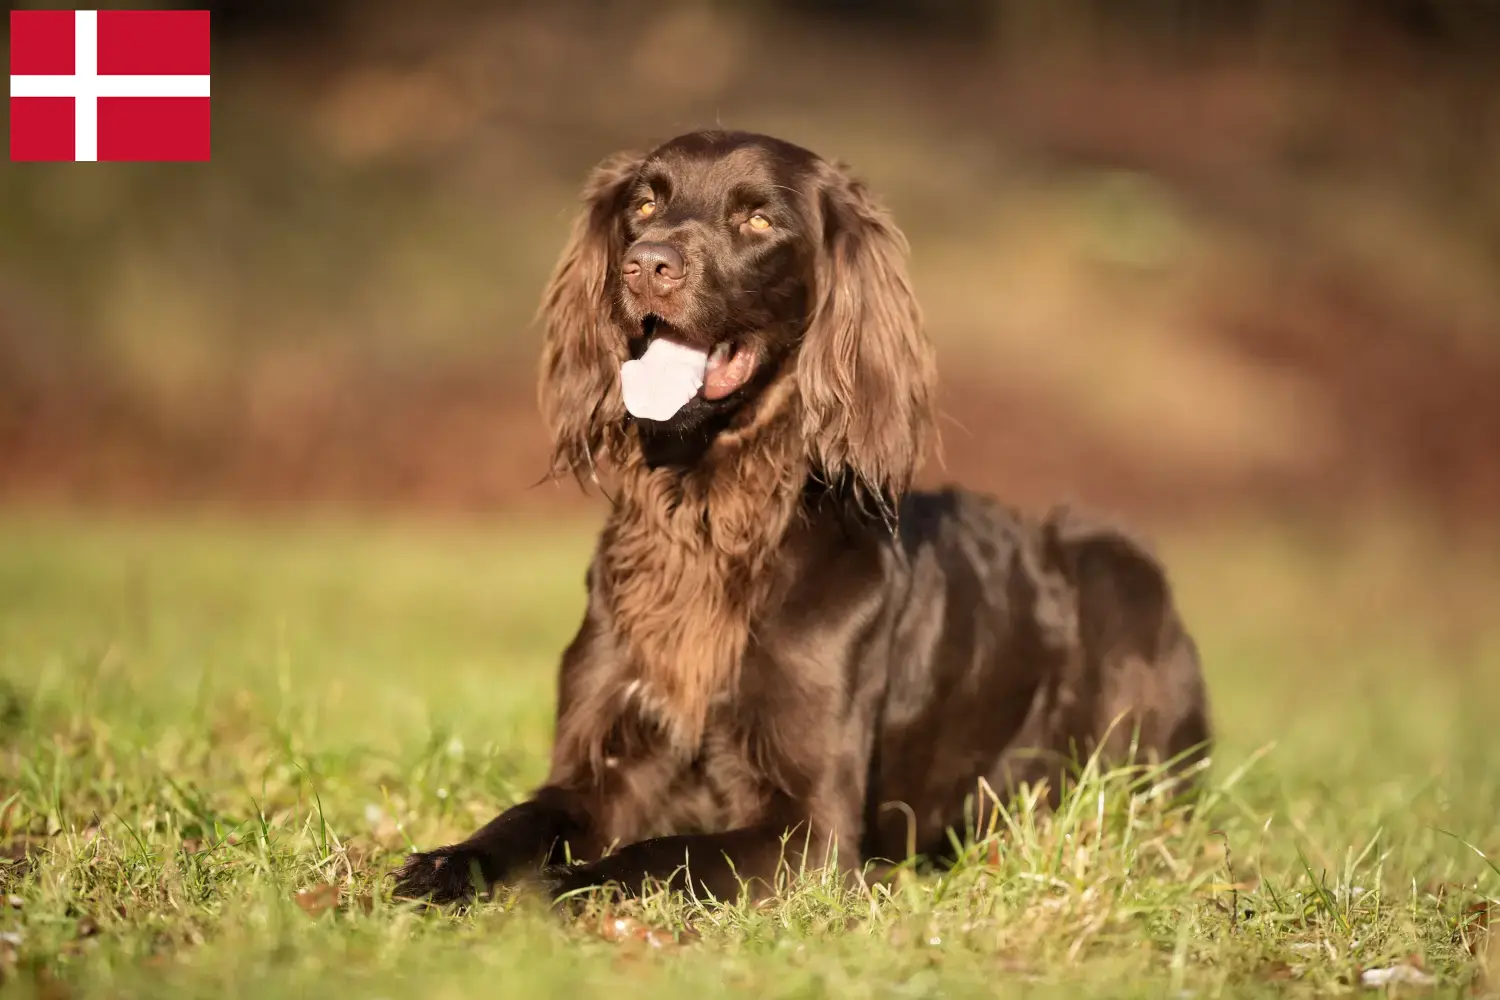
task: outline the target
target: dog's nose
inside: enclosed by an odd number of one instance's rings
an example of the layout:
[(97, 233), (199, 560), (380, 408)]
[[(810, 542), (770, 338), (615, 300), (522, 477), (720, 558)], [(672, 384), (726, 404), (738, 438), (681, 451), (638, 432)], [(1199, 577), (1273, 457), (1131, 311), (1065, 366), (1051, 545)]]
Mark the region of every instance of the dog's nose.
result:
[(648, 293), (658, 296), (666, 295), (678, 286), (686, 274), (686, 264), (680, 252), (670, 244), (657, 242), (641, 242), (632, 247), (626, 257), (622, 271), (625, 282), (632, 292), (639, 294)]

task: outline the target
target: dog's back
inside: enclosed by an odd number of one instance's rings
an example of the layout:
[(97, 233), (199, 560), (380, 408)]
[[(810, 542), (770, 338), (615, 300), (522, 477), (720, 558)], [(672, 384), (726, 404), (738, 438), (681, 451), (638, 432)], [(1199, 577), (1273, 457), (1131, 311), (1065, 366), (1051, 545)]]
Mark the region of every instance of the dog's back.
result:
[(1097, 750), (1105, 764), (1174, 760), (1179, 768), (1206, 754), (1210, 736), (1207, 704), (1196, 649), (1176, 610), (1165, 570), (1145, 546), (1109, 525), (1085, 523), (1062, 509), (1034, 522), (988, 497), (953, 489), (908, 495), (900, 514), (901, 607), (892, 628), (887, 684), (866, 811), (866, 854), (888, 858), (943, 849), (947, 828), (965, 826), (965, 798), (975, 794), (982, 778), (1000, 795), (1022, 783), (1047, 782), (1054, 803), (1070, 770)]

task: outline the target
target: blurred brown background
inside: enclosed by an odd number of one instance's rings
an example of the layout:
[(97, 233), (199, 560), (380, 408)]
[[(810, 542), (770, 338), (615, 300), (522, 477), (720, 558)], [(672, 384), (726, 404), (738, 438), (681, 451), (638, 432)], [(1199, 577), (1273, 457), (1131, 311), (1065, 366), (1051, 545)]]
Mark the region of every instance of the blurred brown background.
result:
[(928, 480), (957, 479), (1033, 507), (1067, 498), (1144, 520), (1187, 521), (1244, 512), (1332, 521), (1386, 509), (1456, 531), (1496, 522), (1500, 498), (1500, 4), (1479, 0), (938, 2), (382, 3), (243, 0), (214, 6), (214, 156), (208, 165), (5, 165), (0, 210), (0, 500), (25, 504), (213, 506), (258, 511), (307, 506), (476, 513), (587, 502), (576, 490), (539, 486), (546, 450), (534, 405), (535, 301), (564, 237), (584, 172), (608, 152), (712, 124), (774, 133), (855, 165), (893, 209), (913, 244), (915, 280), (943, 361), (946, 466), (929, 465)]

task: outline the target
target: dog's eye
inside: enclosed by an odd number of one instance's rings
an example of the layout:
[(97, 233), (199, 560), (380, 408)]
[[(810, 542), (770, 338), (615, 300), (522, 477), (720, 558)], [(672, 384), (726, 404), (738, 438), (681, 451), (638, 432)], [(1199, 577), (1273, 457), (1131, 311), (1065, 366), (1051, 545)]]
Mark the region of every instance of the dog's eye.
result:
[(753, 230), (762, 231), (769, 229), (771, 226), (770, 220), (761, 213), (755, 213), (748, 218), (748, 224)]
[(649, 217), (655, 212), (657, 205), (655, 200), (648, 199), (640, 204), (637, 209), (637, 214), (642, 217)]

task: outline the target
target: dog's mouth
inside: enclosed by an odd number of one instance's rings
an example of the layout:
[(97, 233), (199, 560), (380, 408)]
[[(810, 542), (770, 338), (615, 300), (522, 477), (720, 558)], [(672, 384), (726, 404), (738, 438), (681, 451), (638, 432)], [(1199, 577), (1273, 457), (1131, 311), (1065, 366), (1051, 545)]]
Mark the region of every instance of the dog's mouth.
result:
[[(755, 345), (737, 338), (728, 338), (716, 342), (706, 355), (701, 373), (702, 384), (699, 394), (707, 400), (718, 400), (728, 397), (749, 382), (756, 369), (759, 353)], [(648, 347), (654, 340), (663, 340), (696, 351), (703, 350), (679, 335), (660, 317), (654, 314), (646, 314), (641, 325), (644, 344)]]
[(754, 346), (735, 340), (726, 340), (718, 342), (710, 353), (706, 367), (702, 392), (705, 398), (713, 400), (724, 398), (742, 388), (750, 379), (755, 370), (758, 359), (758, 352)]

